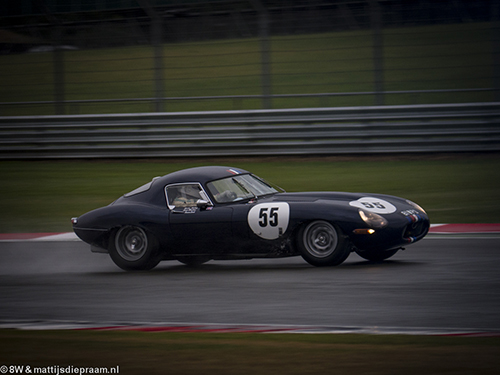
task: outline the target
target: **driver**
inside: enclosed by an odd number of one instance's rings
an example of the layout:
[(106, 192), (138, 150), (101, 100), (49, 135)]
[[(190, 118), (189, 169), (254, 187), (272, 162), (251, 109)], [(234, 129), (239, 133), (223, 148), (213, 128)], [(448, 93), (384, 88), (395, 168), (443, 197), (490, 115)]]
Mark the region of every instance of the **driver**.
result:
[(220, 203), (225, 203), (234, 201), (237, 197), (237, 195), (235, 192), (228, 190), (224, 191), (215, 195), (216, 201)]
[(178, 194), (174, 200), (172, 204), (176, 207), (191, 207), (196, 206), (197, 202), (201, 199), (200, 192), (199, 188), (193, 185), (186, 185), (178, 189)]

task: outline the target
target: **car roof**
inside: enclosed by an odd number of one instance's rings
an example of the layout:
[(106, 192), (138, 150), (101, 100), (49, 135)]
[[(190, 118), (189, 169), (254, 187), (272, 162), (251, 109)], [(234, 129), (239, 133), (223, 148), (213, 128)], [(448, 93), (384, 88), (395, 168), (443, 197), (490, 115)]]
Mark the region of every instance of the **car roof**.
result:
[(225, 166), (204, 166), (202, 167), (195, 167), (174, 172), (166, 175), (158, 179), (158, 182), (163, 185), (170, 184), (188, 182), (199, 182), (204, 184), (210, 181), (241, 174), (248, 174), (249, 172), (243, 169)]

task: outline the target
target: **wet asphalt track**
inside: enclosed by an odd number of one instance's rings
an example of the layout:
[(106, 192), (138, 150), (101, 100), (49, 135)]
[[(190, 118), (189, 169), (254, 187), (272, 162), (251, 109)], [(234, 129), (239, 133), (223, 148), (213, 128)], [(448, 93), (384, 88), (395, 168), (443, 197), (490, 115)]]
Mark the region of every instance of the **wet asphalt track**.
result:
[(500, 236), (475, 238), (427, 238), (399, 253), (386, 263), (372, 264), (352, 254), (342, 266), (331, 268), (313, 268), (299, 257), (274, 260), (227, 261), (210, 262), (198, 268), (189, 268), (177, 262), (163, 262), (151, 272), (127, 273), (117, 268), (106, 254), (92, 254), (83, 242), (0, 242), (0, 321), (17, 320), (108, 322), (142, 322), (309, 325), (346, 327), (459, 328), (500, 330)]

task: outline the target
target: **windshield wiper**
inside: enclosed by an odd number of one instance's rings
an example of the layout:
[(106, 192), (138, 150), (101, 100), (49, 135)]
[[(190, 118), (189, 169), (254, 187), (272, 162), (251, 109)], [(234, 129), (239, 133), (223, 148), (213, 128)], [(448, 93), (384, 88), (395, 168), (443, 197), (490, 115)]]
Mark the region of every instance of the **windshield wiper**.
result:
[(277, 185), (273, 183), (271, 183), (258, 176), (252, 175), (255, 178), (262, 183), (270, 188), (275, 190), (275, 192), (272, 192), (264, 194), (262, 195), (268, 195), (278, 193), (281, 191), (283, 193), (287, 192), (284, 189)]
[(244, 184), (239, 181), (235, 178), (233, 177), (232, 179), (235, 184), (242, 190), (247, 194), (248, 194), (252, 195), (254, 199), (257, 199), (257, 196), (251, 191), (244, 186)]

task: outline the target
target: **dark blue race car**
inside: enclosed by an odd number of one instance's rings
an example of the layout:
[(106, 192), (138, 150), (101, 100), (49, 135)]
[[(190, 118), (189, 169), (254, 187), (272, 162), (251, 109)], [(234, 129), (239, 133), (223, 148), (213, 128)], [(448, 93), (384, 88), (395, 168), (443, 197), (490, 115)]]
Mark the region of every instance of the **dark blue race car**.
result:
[(422, 239), (427, 233), (430, 225), (428, 217), (422, 208), (409, 200), (387, 195), (338, 192), (321, 192), (287, 193), (245, 170), (230, 167), (213, 166), (186, 169), (157, 178), (120, 198), (108, 206), (94, 210), (72, 220), (74, 231), (82, 240), (90, 244), (92, 251), (109, 253), (113, 261), (124, 270), (150, 270), (163, 260), (177, 260), (188, 265), (198, 265), (213, 260), (289, 257), (300, 255), (313, 266), (333, 266), (341, 264), (353, 251), (369, 261), (382, 261), (392, 256), (404, 246)]

